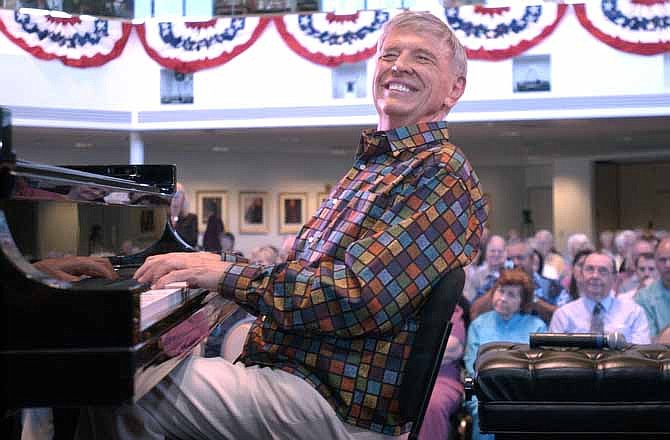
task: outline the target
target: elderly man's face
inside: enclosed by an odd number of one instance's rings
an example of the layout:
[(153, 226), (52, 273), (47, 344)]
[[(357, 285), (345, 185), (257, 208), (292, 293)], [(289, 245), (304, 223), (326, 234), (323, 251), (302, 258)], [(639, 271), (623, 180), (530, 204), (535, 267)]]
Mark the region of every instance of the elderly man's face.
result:
[(497, 237), (492, 237), (487, 245), (486, 250), (485, 258), (486, 262), (490, 268), (495, 270), (501, 268), (506, 258), (505, 247), (505, 242), (501, 239)]
[(584, 294), (594, 300), (599, 301), (606, 297), (612, 288), (616, 279), (616, 275), (613, 271), (613, 266), (612, 259), (606, 255), (594, 253), (587, 256), (582, 269)]
[(413, 32), (407, 29), (396, 28), (387, 35), (379, 54), (373, 80), (373, 95), (376, 108), (380, 118), (380, 129), (396, 128), (406, 125), (441, 120), (462, 94), (466, 80), (456, 78), (451, 69), (451, 59), (445, 43), (435, 36), (426, 32)]
[(515, 267), (518, 267), (522, 269), (532, 276), (533, 272), (533, 261), (531, 255), (530, 250), (527, 244), (523, 243), (515, 243), (507, 246), (506, 250), (506, 254), (507, 258), (513, 262)]

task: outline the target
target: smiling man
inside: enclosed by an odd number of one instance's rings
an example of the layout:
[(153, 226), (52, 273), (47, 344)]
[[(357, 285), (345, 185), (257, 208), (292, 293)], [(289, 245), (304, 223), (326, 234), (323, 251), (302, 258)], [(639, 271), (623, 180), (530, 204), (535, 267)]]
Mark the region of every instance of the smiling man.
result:
[(587, 256), (582, 267), (583, 281), (583, 289), (582, 296), (578, 299), (568, 303), (556, 310), (550, 323), (550, 332), (563, 333), (609, 333), (618, 332), (624, 334), (627, 341), (636, 344), (648, 344), (650, 340), (648, 324), (645, 314), (641, 307), (633, 301), (615, 297), (613, 289), (616, 281), (616, 271), (614, 259), (610, 256), (602, 253), (594, 252)]
[[(466, 59), (464, 49), (443, 22), (429, 13), (403, 12), (389, 21), (379, 42), (373, 94), (379, 117), (378, 129), (363, 132), (353, 166), (299, 233), (286, 263), (269, 266), (254, 265), (233, 256), (201, 253), (163, 255), (149, 258), (134, 277), (159, 287), (176, 280), (218, 291), (258, 317), (251, 329), (240, 362), (233, 364), (221, 358), (191, 358), (182, 364), (135, 406), (125, 406), (110, 412), (91, 409), (84, 421), (107, 437), (160, 438), (164, 434), (177, 438), (380, 439), (405, 433), (411, 428), (399, 413), (399, 392), (404, 370), (419, 325), (415, 316), (439, 279), (450, 270), (469, 264), (477, 252), (486, 212), (477, 177), (462, 152), (450, 143), (444, 118), (465, 90)], [(81, 438), (91, 438), (82, 425)]]

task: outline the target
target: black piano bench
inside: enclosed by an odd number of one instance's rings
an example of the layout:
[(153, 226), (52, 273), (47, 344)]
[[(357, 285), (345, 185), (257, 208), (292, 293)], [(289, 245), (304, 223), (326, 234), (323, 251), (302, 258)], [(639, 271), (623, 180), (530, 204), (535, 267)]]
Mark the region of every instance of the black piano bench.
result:
[(472, 387), (478, 399), (480, 427), (482, 432), (496, 433), (496, 440), (529, 438), (536, 439), (560, 439), (670, 438), (670, 345), (630, 345), (621, 350), (570, 348), (531, 348), (527, 345), (508, 343), (489, 343), (480, 348), (475, 367), (476, 373)]

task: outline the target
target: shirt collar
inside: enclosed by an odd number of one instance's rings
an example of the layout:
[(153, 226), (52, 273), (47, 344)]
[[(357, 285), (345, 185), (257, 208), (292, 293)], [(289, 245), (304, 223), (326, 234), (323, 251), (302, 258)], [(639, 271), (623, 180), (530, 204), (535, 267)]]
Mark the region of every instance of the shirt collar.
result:
[[(613, 301), (614, 296), (611, 290), (608, 295), (600, 301), (606, 312), (610, 310)], [(594, 308), (597, 302), (587, 296), (583, 296), (588, 309), (592, 313)]]
[(435, 122), (429, 122), (397, 128), (385, 131), (377, 131), (373, 129), (364, 130), (362, 134), (359, 146), (356, 155), (356, 159), (363, 159), (390, 152), (395, 156), (404, 150), (416, 148), (434, 141), (448, 140), (448, 133), (446, 121), (439, 121)]

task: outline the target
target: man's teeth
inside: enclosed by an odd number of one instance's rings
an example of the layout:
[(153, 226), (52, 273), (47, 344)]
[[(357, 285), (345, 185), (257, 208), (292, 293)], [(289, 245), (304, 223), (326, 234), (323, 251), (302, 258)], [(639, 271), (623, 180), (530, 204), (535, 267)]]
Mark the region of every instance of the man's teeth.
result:
[(405, 92), (410, 92), (411, 90), (410, 88), (403, 84), (397, 83), (391, 83), (388, 88), (390, 89), (388, 90), (393, 90)]

